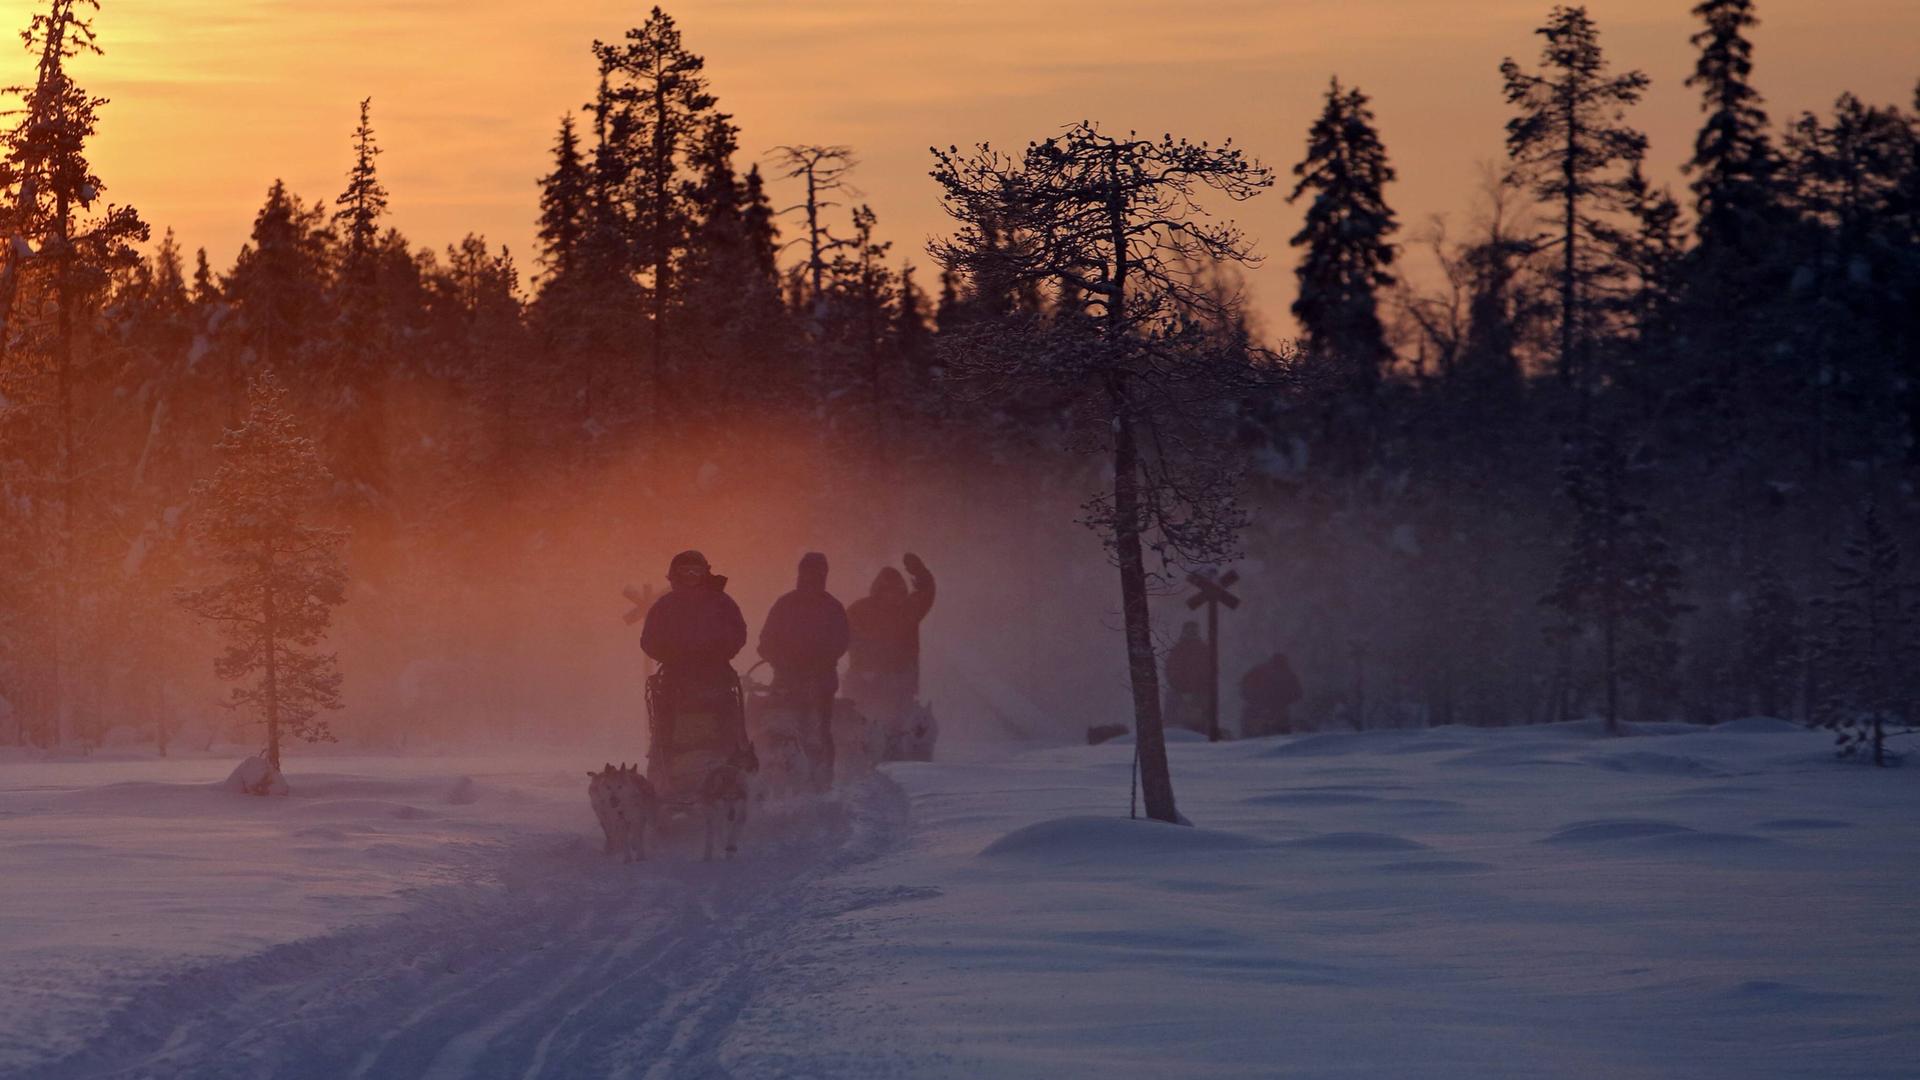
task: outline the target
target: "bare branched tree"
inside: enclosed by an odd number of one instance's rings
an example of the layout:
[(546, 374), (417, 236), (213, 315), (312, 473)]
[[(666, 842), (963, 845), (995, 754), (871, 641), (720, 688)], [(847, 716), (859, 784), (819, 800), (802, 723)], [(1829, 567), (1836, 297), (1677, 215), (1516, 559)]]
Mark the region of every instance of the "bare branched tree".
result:
[[(1043, 301), (1039, 311), (1014, 310), (956, 333), (942, 344), (955, 375), (988, 393), (1011, 396), (1066, 391), (1075, 405), (1075, 447), (1110, 460), (1112, 486), (1089, 499), (1085, 521), (1107, 539), (1120, 571), (1125, 638), (1135, 710), (1142, 794), (1150, 818), (1178, 820), (1167, 762), (1149, 606), (1149, 591), (1176, 565), (1212, 565), (1233, 558), (1245, 516), (1237, 497), (1241, 475), (1229, 451), (1235, 411), (1248, 396), (1271, 391), (1284, 366), (1248, 341), (1231, 295), (1202, 269), (1218, 263), (1255, 263), (1252, 245), (1234, 224), (1209, 217), (1199, 202), (1208, 193), (1239, 203), (1271, 185), (1271, 172), (1232, 146), (1111, 136), (1084, 121), (1011, 157), (982, 144), (969, 152), (936, 149), (933, 176), (944, 188), (946, 209), (960, 224), (953, 238), (932, 244), (932, 252), (949, 270), (1001, 290), (1038, 289)], [(1149, 573), (1148, 552), (1158, 557), (1158, 569)]]
[(833, 238), (828, 226), (821, 222), (821, 211), (842, 205), (829, 197), (837, 193), (857, 197), (862, 193), (847, 181), (847, 175), (858, 163), (849, 147), (801, 144), (776, 147), (769, 156), (784, 179), (804, 179), (806, 186), (805, 200), (777, 212), (783, 215), (804, 211), (807, 223), (805, 234), (790, 241), (788, 245), (805, 243), (808, 250), (807, 270), (810, 287), (809, 301), (818, 316), (824, 295), (824, 278), (829, 265), (826, 257), (831, 251), (854, 244), (852, 240)]

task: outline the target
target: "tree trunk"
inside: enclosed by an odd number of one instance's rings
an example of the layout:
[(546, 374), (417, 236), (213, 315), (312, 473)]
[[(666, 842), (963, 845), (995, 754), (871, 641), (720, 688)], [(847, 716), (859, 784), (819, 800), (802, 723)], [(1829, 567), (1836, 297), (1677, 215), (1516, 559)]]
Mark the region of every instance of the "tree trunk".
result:
[(671, 374), (668, 358), (667, 326), (672, 250), (668, 220), (670, 206), (669, 187), (673, 166), (673, 143), (668, 133), (667, 98), (663, 74), (656, 70), (654, 82), (655, 124), (652, 141), (652, 199), (654, 215), (653, 287), (652, 306), (652, 408), (656, 429), (667, 421), (666, 397), (671, 392), (668, 385)]
[(1574, 366), (1576, 294), (1576, 248), (1578, 223), (1576, 190), (1578, 151), (1578, 125), (1572, 95), (1568, 92), (1566, 110), (1567, 142), (1562, 162), (1563, 182), (1565, 186), (1564, 207), (1562, 312), (1560, 374), (1563, 383), (1571, 383), (1574, 378)]
[(1148, 818), (1171, 823), (1178, 822), (1165, 743), (1156, 658), (1151, 637), (1151, 619), (1139, 521), (1138, 453), (1131, 419), (1125, 413), (1125, 393), (1116, 382), (1111, 391), (1115, 407), (1114, 432), (1114, 485), (1115, 541), (1121, 581), (1124, 630), (1134, 704), (1141, 789)]
[(277, 622), (275, 596), (273, 584), (274, 564), (270, 548), (262, 562), (265, 575), (263, 593), (262, 632), (265, 665), (263, 686), (268, 737), (267, 756), (268, 762), (275, 772), (280, 770), (280, 738), (277, 669)]
[(58, 531), (54, 641), (54, 678), (56, 741), (63, 742), (74, 730), (72, 691), (69, 685), (76, 663), (74, 638), (77, 609), (75, 570), (77, 474), (75, 466), (73, 380), (73, 334), (69, 202), (64, 192), (56, 197), (54, 229), (55, 257), (56, 328), (54, 361), (56, 370), (58, 423), (58, 481), (61, 493), (61, 519)]

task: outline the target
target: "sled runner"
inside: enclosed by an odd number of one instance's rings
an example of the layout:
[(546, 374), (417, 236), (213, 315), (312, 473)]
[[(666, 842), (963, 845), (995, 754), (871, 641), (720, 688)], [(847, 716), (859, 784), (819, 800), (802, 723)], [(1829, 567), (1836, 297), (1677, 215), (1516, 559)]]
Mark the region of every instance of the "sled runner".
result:
[[(837, 731), (829, 737), (802, 703), (791, 694), (754, 680), (753, 675), (765, 661), (750, 668), (744, 681), (746, 730), (762, 767), (755, 786), (756, 801), (787, 798), (806, 793), (820, 793), (829, 790), (834, 782), (834, 746), (839, 743)], [(834, 745), (825, 744), (827, 737), (835, 738)]]
[(706, 857), (711, 859), (714, 834), (724, 818), (727, 856), (734, 854), (750, 791), (747, 777), (759, 768), (754, 748), (746, 735), (744, 698), (739, 678), (729, 668), (723, 678), (702, 683), (668, 680), (662, 672), (647, 679), (646, 698), (649, 726), (648, 777), (659, 799), (659, 824), (667, 828), (698, 815), (706, 819)]

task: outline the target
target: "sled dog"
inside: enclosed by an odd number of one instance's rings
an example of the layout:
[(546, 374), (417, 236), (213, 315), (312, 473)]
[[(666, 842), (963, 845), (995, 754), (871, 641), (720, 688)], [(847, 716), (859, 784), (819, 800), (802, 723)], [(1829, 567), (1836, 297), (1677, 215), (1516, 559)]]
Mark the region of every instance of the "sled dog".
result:
[(724, 852), (729, 860), (736, 853), (739, 834), (746, 817), (749, 793), (745, 769), (732, 761), (715, 767), (708, 773), (702, 786), (701, 797), (705, 812), (705, 837), (704, 860), (712, 861), (716, 832), (723, 832), (725, 841)]
[(590, 801), (605, 835), (604, 854), (621, 853), (625, 862), (646, 860), (646, 831), (655, 821), (659, 809), (653, 787), (636, 766), (623, 763), (617, 767), (608, 762), (600, 772), (588, 772)]

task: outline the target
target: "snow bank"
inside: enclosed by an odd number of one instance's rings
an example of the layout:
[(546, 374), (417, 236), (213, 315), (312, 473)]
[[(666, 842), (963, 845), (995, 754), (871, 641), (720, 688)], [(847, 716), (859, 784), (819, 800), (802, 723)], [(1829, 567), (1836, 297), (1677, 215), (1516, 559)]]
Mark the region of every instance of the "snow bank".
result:
[[(1301, 1077), (1554, 1078), (1613, 1076), (1908, 1078), (1920, 1032), (1920, 938), (1904, 930), (1898, 899), (1920, 892), (1920, 787), (1911, 775), (1835, 763), (1822, 735), (1749, 720), (1712, 729), (1657, 724), (1614, 739), (1593, 722), (1533, 728), (1336, 733), (1169, 747), (1179, 807), (1199, 829), (1126, 820), (1128, 744), (1029, 753), (996, 765), (889, 767), (909, 796), (916, 829), (909, 847), (848, 878), (848, 887), (895, 890), (889, 903), (847, 913), (815, 962), (855, 973), (816, 1007), (823, 1041), (872, 1039), (873, 996), (882, 997), (901, 1076)], [(1808, 919), (1811, 912), (1882, 912), (1886, 918)]]
[(264, 755), (255, 755), (242, 761), (221, 785), (223, 789), (240, 794), (282, 796), (289, 794), (289, 788), (281, 772), (269, 763)]
[(1749, 722), (1605, 738), (1594, 725), (1349, 733), (1169, 747), (1183, 827), (1126, 818), (1131, 745), (1060, 747), (995, 760), (891, 765), (875, 783), (762, 840), (735, 864), (603, 861), (581, 773), (604, 756), (449, 761), (301, 756), (288, 798), (236, 800), (219, 788), (226, 762), (22, 762), (0, 768), (0, 1074), (11, 1075), (81, 1046), (112, 1048), (50, 1075), (663, 1075), (1104, 1078), (1327, 1076), (1454, 1078), (1909, 1078), (1920, 1031), (1920, 941), (1905, 924), (1920, 883), (1920, 788), (1912, 772), (1835, 763), (1823, 734)]
[(1040, 822), (1014, 830), (988, 844), (981, 852), (981, 857), (1039, 859), (1060, 862), (1085, 862), (1237, 850), (1259, 846), (1261, 841), (1227, 832), (1177, 825), (1146, 819), (1082, 816), (1073, 816)]
[[(197, 963), (244, 958), (271, 947), (402, 915), (428, 893), (466, 883), (517, 845), (565, 842), (585, 851), (593, 820), (572, 760), (474, 759), (443, 762), (306, 753), (288, 762), (297, 769), (283, 799), (235, 799), (229, 792), (261, 781), (264, 762), (256, 758), (229, 772), (229, 761), (207, 758), (0, 761), (0, 974), (0, 1077), (88, 1043), (127, 994)], [(185, 998), (178, 1007), (191, 1012), (205, 1004)], [(232, 1067), (213, 1065), (212, 1074), (232, 1074)]]

